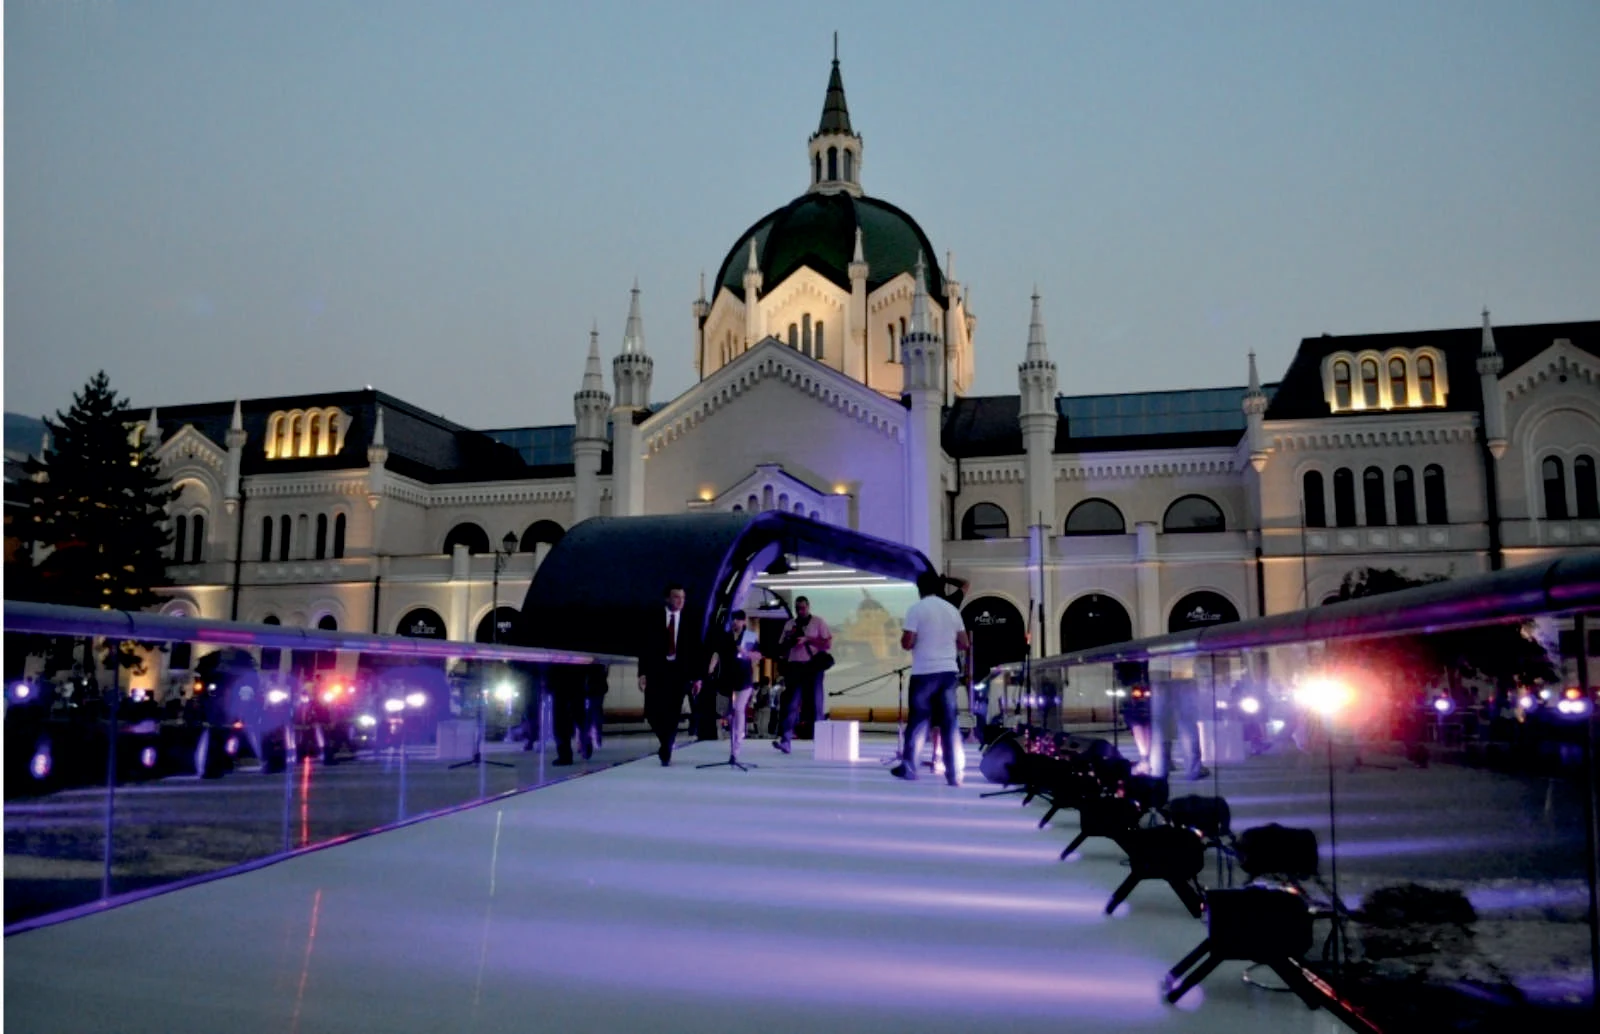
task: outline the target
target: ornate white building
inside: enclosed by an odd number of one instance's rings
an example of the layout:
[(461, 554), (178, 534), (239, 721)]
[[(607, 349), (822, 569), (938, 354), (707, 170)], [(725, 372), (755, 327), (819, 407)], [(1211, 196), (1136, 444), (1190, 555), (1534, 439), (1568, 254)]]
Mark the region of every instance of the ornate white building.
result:
[[(220, 618), (488, 639), (492, 606), (520, 604), (544, 544), (589, 516), (780, 508), (918, 546), (942, 569), (971, 580), (966, 611), (990, 663), (1022, 651), (1023, 613), (1044, 617), (1032, 647), (1045, 652), (1318, 604), (1361, 566), (1457, 576), (1542, 559), (1553, 550), (1600, 546), (1600, 322), (1493, 327), (1486, 311), (1480, 328), (1306, 339), (1277, 383), (1261, 384), (1252, 352), (1245, 386), (1094, 396), (1059, 395), (1058, 369), (1094, 355), (1094, 342), (1049, 345), (1037, 295), (1027, 342), (1001, 343), (988, 361), (1019, 360), (1017, 395), (972, 397), (977, 321), (964, 290), (910, 215), (862, 192), (863, 139), (853, 130), (835, 60), (820, 124), (805, 149), (810, 189), (757, 221), (733, 243), (710, 289), (695, 300), (689, 346), (700, 381), (675, 399), (655, 400), (637, 285), (607, 387), (598, 334), (591, 334), (572, 424), (474, 431), (376, 391), (160, 408), (143, 429), (182, 495), (171, 509), (176, 537), (168, 611)], [(493, 552), (509, 535), (517, 550), (497, 576)]]

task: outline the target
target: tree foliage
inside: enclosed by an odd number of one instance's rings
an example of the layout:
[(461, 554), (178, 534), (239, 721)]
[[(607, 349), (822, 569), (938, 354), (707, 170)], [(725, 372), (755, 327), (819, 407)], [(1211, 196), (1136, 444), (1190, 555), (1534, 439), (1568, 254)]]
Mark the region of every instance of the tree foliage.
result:
[(171, 540), (163, 507), (176, 496), (161, 477), (147, 444), (131, 442), (132, 415), (103, 372), (97, 373), (74, 398), (72, 408), (45, 422), (51, 439), (39, 458), (30, 458), (25, 468), (29, 484), (28, 538), (50, 551), (33, 571), (23, 592), (41, 602), (127, 610), (144, 609), (160, 600), (154, 589), (167, 583), (165, 550)]
[[(1490, 625), (1451, 631), (1396, 637), (1350, 644), (1349, 649), (1371, 663), (1378, 660), (1385, 669), (1401, 673), (1417, 688), (1441, 681), (1477, 677), (1505, 690), (1517, 682), (1528, 684), (1556, 679), (1560, 676), (1547, 653), (1523, 624)], [(1364, 568), (1347, 573), (1333, 602), (1375, 596), (1443, 581), (1443, 576), (1411, 577), (1391, 569)]]

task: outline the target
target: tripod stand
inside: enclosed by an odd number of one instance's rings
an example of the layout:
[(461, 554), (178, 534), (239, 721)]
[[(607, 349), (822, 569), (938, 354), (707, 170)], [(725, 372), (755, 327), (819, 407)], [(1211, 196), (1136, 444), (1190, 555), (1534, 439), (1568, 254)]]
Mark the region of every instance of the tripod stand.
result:
[(475, 733), (474, 750), (471, 758), (449, 765), (447, 769), (452, 770), (468, 766), (486, 766), (510, 768), (515, 768), (513, 764), (505, 762), (489, 760), (483, 757), (482, 748), (486, 738), (486, 703), (480, 699), (477, 725)]
[(893, 754), (881, 763), (889, 767), (904, 761), (906, 723), (905, 718), (904, 693), (905, 673), (910, 669), (908, 664), (888, 674), (893, 674), (897, 676), (898, 683), (897, 690), (897, 723), (896, 746)]

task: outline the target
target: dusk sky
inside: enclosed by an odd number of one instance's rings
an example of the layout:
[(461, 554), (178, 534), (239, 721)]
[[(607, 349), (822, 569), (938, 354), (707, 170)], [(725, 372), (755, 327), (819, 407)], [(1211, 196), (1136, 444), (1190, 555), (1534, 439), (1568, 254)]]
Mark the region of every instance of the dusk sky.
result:
[(1600, 2), (1518, 2), (802, 3), (121, 3), (110, 0), (8, 0), (5, 4), (5, 409), (53, 414), (98, 367), (139, 407), (374, 386), (476, 428), (569, 422), (593, 320), (608, 358), (620, 345), (630, 286), (637, 275), (658, 401), (693, 383), (691, 301), (743, 230), (806, 187), (806, 139), (819, 121), (834, 29), (853, 123), (865, 140), (863, 187), (913, 214), (973, 293), (979, 394), (1014, 393), (1036, 282), (1064, 394), (1242, 384), (1250, 348), (1274, 380), (1303, 336), (1473, 326), (1487, 303), (1497, 324), (1600, 319)]

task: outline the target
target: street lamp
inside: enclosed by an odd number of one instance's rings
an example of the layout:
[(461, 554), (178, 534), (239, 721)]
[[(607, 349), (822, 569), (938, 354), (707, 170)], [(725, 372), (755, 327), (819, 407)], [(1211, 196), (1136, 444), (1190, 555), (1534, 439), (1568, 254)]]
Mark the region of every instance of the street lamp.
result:
[(501, 571), (509, 562), (510, 557), (515, 554), (518, 544), (518, 537), (514, 532), (508, 531), (502, 540), (501, 547), (493, 553), (492, 599), (490, 616), (491, 628), (491, 644), (498, 644), (498, 578)]

